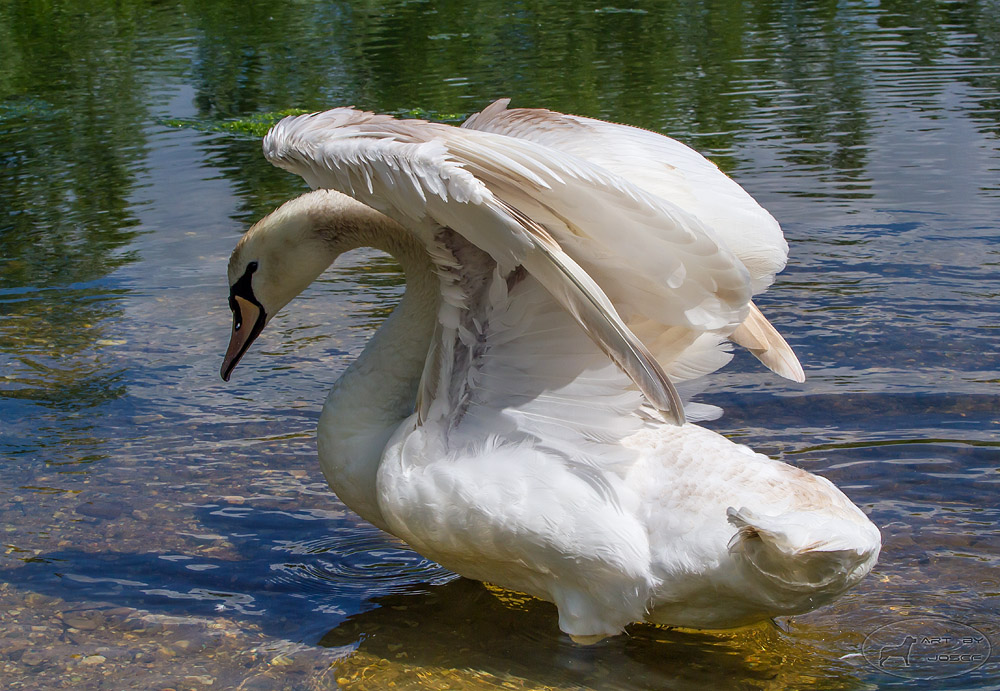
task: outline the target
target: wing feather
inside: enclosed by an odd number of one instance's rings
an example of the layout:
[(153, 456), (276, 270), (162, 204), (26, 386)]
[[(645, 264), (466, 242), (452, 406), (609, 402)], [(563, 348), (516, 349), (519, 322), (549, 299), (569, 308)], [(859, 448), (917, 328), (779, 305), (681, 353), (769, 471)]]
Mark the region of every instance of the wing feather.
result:
[[(523, 139), (578, 156), (609, 170), (648, 192), (672, 202), (704, 222), (733, 251), (749, 272), (753, 294), (762, 292), (784, 267), (788, 249), (777, 221), (742, 188), (696, 151), (671, 138), (639, 128), (540, 109), (507, 109), (510, 99), (500, 99), (469, 118), (461, 127)], [(731, 340), (745, 346), (767, 366), (780, 375), (795, 381), (803, 381), (804, 373), (792, 349), (751, 303), (750, 312), (732, 334)], [(670, 372), (683, 378), (682, 371), (703, 372), (695, 363), (679, 362)], [(665, 331), (660, 327), (647, 333), (637, 330), (637, 334), (647, 342)], [(668, 334), (666, 340), (677, 345), (678, 334)], [(654, 349), (654, 353), (670, 353), (675, 351)], [(682, 351), (686, 360), (691, 358), (692, 352)], [(636, 328), (633, 319), (627, 319), (630, 327)]]
[(778, 222), (741, 187), (704, 156), (682, 143), (660, 134), (635, 127), (541, 109), (507, 109), (510, 99), (501, 99), (466, 120), (461, 127), (519, 138), (579, 156), (612, 172), (655, 195), (672, 202), (705, 222), (742, 261), (750, 272), (754, 295), (764, 290), (784, 267), (788, 249)]
[(801, 383), (806, 379), (801, 365), (791, 348), (780, 334), (755, 305), (751, 301), (749, 313), (746, 320), (731, 334), (730, 339), (746, 348), (773, 371), (789, 379)]
[(498, 199), (494, 202), (529, 230), (538, 233), (538, 240), (533, 251), (526, 254), (524, 266), (583, 327), (598, 346), (627, 374), (658, 410), (670, 412), (674, 422), (679, 425), (684, 423), (683, 406), (680, 396), (659, 364), (644, 345), (628, 328), (620, 318), (614, 306), (599, 287), (548, 235), (543, 229), (512, 207)]

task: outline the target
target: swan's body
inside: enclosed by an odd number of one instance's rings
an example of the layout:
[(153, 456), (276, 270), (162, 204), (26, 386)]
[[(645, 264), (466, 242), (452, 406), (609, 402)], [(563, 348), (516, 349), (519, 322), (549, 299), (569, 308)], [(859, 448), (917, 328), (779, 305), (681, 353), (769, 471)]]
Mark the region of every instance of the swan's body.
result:
[[(248, 232), (229, 262), (235, 330), (222, 375), (227, 375), (268, 320), (346, 250), (367, 244), (392, 253), (406, 270), (407, 291), (403, 301), (331, 391), (319, 423), (319, 453), (324, 474), (341, 500), (360, 515), (456, 573), (533, 594), (558, 605), (561, 629), (582, 641), (615, 634), (633, 620), (713, 629), (731, 627), (778, 615), (807, 611), (831, 600), (863, 577), (876, 561), (880, 544), (878, 531), (857, 507), (827, 480), (767, 458), (687, 421), (674, 382), (696, 379), (726, 363), (725, 337), (745, 345), (773, 370), (801, 381), (802, 369), (784, 341), (750, 301), (784, 265), (786, 247), (776, 222), (734, 183), (690, 149), (651, 132), (543, 111), (507, 111), (503, 101), (474, 116), (460, 129), (342, 109), (282, 121), (264, 140), (269, 160), (303, 175), (311, 185), (347, 192), (365, 204), (323, 189), (287, 203)], [(705, 413), (689, 403), (688, 418)]]

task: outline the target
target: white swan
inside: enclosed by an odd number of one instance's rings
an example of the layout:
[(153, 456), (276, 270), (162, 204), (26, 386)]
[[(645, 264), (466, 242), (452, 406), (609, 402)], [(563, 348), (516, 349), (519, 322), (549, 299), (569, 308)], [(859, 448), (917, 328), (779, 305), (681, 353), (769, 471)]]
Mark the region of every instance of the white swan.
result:
[(724, 338), (744, 344), (772, 369), (792, 379), (803, 379), (795, 355), (750, 300), (784, 265), (787, 248), (775, 220), (712, 164), (684, 145), (644, 130), (541, 110), (508, 110), (500, 100), (458, 128), (343, 109), (282, 120), (264, 139), (265, 156), (321, 189), (288, 202), (253, 226), (237, 245), (229, 264), (234, 329), (221, 373), (225, 379), (267, 322), (346, 250), (369, 245), (394, 255), (406, 271), (407, 290), (401, 303), (331, 390), (318, 427), (320, 461), (331, 488), (356, 513), (456, 573), (532, 594), (557, 604), (561, 629), (583, 643), (616, 634), (634, 620), (702, 628), (726, 628), (822, 606), (860, 580), (874, 565), (881, 545), (878, 529), (831, 482), (753, 452), (689, 421), (710, 414), (709, 407), (687, 404), (687, 423), (674, 385), (712, 372), (728, 360)]

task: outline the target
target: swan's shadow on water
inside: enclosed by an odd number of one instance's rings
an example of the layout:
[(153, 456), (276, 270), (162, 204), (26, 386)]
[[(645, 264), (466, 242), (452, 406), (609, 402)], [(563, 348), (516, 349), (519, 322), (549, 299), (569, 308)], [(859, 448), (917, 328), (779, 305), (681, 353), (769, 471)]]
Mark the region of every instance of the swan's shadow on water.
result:
[(225, 534), (237, 551), (236, 560), (178, 554), (63, 551), (33, 557), (21, 568), (2, 571), (1, 578), (23, 588), (75, 602), (98, 601), (178, 616), (219, 617), (246, 622), (266, 635), (302, 644), (353, 652), (336, 663), (338, 677), (379, 677), (387, 664), (398, 677), (412, 684), (426, 674), (465, 684), (469, 678), (455, 679), (446, 676), (458, 669), (474, 677), (483, 689), (512, 679), (559, 688), (716, 688), (807, 685), (838, 689), (862, 686), (855, 674), (858, 670), (803, 640), (766, 625), (729, 633), (703, 633), (635, 624), (625, 634), (588, 647), (577, 646), (559, 631), (553, 605), (454, 576), (369, 525), (311, 519), (305, 534), (302, 515), (273, 510), (213, 511), (208, 507), (201, 517), (206, 528)]

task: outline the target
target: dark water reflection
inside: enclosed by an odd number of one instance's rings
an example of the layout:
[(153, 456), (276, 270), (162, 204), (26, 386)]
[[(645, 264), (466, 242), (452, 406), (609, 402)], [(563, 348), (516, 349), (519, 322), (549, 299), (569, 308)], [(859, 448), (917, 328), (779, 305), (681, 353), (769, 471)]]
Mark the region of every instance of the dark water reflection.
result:
[[(43, 688), (75, 674), (78, 688), (119, 688), (126, 663), (148, 688), (194, 684), (208, 668), (217, 685), (265, 688), (501, 687), (688, 688), (875, 688), (901, 681), (869, 667), (859, 653), (866, 634), (899, 618), (935, 616), (976, 626), (1000, 646), (998, 561), (1000, 245), (1000, 13), (993, 2), (750, 3), (388, 2), (37, 2), (0, 3), (0, 524), (6, 556), (0, 563), (0, 677), (10, 689), (30, 678)], [(671, 134), (711, 156), (777, 215), (791, 244), (790, 265), (761, 303), (801, 356), (809, 379), (801, 388), (777, 380), (740, 355), (703, 396), (727, 410), (717, 429), (837, 483), (882, 526), (886, 550), (873, 576), (837, 605), (772, 626), (718, 635), (635, 626), (627, 636), (582, 650), (559, 635), (551, 607), (456, 579), (352, 516), (329, 494), (315, 461), (313, 433), (325, 392), (403, 293), (401, 276), (392, 261), (367, 251), (349, 256), (272, 325), (229, 386), (216, 375), (228, 328), (224, 261), (245, 225), (303, 189), (300, 182), (263, 162), (256, 139), (203, 131), (222, 121), (275, 110), (349, 104), (394, 113), (421, 111), (450, 122), (502, 95), (522, 106), (542, 106), (626, 122)], [(161, 631), (135, 641), (122, 607), (204, 632), (189, 651)], [(992, 688), (1000, 673), (995, 659), (975, 672), (947, 679), (948, 688)], [(67, 611), (97, 606), (108, 624), (66, 634)], [(32, 637), (43, 658), (25, 658), (15, 641)], [(205, 123), (206, 128), (169, 128), (171, 119)]]

